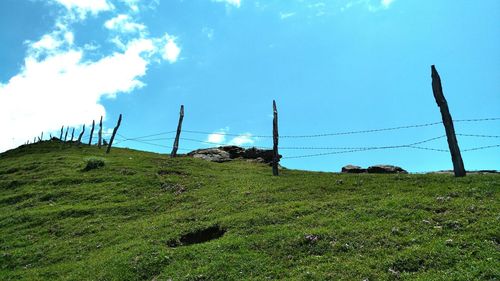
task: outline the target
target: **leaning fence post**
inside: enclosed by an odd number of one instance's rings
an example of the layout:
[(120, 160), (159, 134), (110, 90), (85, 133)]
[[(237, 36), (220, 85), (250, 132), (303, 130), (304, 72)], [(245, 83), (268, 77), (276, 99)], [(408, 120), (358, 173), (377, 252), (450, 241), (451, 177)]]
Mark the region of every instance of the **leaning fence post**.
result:
[(274, 177), (279, 175), (278, 166), (279, 161), (278, 146), (279, 137), (278, 130), (278, 114), (275, 100), (273, 100), (273, 156), (272, 169)]
[(64, 126), (62, 126), (61, 129), (60, 133), (60, 137), (59, 140), (62, 140)]
[(443, 123), (445, 128), (448, 143), (454, 168), (455, 177), (462, 177), (466, 175), (466, 173), (460, 151), (456, 137), (452, 118), (450, 114), (448, 106), (442, 90), (441, 80), (439, 75), (434, 65), (431, 66), (432, 87), (434, 96), (437, 104), (440, 109), (441, 114)]
[(79, 145), (81, 142), (81, 140), (85, 131), (85, 125), (84, 123), (81, 133), (79, 135), (78, 139), (77, 141)]
[(122, 118), (122, 114), (120, 114), (119, 117), (117, 124), (113, 131), (110, 141), (107, 148), (106, 153), (109, 153), (115, 136), (118, 129), (121, 123)]
[(92, 143), (93, 134), (95, 125), (95, 121), (94, 119), (92, 123), (92, 127), (91, 129), (89, 141), (88, 145), (90, 146)]
[(65, 133), (64, 142), (66, 142), (69, 129), (69, 128), (68, 126)]
[(98, 139), (98, 147), (100, 150), (102, 143), (102, 119), (103, 117), (101, 116), (99, 124)]
[(71, 138), (71, 142), (73, 142), (75, 129), (74, 127), (72, 130)]
[(184, 107), (185, 106), (181, 105), (179, 119), (176, 136), (171, 154), (171, 157), (176, 157), (179, 143), (179, 139), (181, 131), (184, 114)]

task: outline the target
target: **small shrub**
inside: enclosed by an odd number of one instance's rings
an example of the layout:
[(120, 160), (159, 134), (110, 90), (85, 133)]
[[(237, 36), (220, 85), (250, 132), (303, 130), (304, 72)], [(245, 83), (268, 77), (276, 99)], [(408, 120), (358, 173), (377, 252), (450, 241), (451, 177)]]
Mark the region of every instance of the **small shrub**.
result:
[(86, 165), (83, 170), (84, 171), (89, 171), (91, 170), (100, 168), (105, 166), (105, 162), (101, 159), (91, 158), (86, 161)]

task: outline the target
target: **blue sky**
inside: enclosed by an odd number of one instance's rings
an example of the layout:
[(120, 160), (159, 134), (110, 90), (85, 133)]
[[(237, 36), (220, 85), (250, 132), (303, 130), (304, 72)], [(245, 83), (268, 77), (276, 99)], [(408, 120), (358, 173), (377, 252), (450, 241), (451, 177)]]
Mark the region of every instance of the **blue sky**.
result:
[[(184, 103), (186, 112), (183, 127), (186, 131), (202, 131), (208, 134), (183, 133), (180, 145), (182, 152), (197, 148), (215, 146), (200, 141), (249, 146), (272, 147), (271, 139), (257, 136), (272, 134), (272, 99), (278, 103), (280, 134), (284, 136), (309, 135), (394, 127), (434, 122), (442, 120), (431, 90), (430, 65), (435, 64), (441, 76), (445, 95), (454, 119), (500, 117), (500, 2), (495, 0), (469, 1), (462, 0), (418, 1), (399, 0), (273, 1), (227, 0), (87, 0), (2, 0), (0, 4), (0, 125), (2, 132), (0, 151), (11, 149), (44, 132), (56, 134), (62, 125), (79, 128), (104, 114), (106, 132), (113, 128), (119, 113), (124, 115), (116, 145), (164, 153), (170, 152), (173, 134), (159, 134), (175, 130), (180, 105)], [(399, 165), (414, 172), (453, 168), (448, 153), (407, 147), (353, 152), (295, 159), (290, 157), (347, 150), (282, 149), (284, 167), (337, 172), (345, 164), (367, 166), (382, 163)], [(306, 138), (282, 138), (279, 145), (284, 148), (365, 147), (404, 145), (444, 135), (443, 125), (369, 133)], [(463, 150), (500, 144), (500, 120), (475, 122), (459, 122), (455, 124), (460, 146)], [(500, 169), (500, 147), (462, 152), (466, 169)], [(427, 148), (447, 150), (446, 138), (418, 145)], [(160, 135), (135, 140), (122, 140), (154, 134)], [(473, 137), (464, 135), (485, 135), (494, 137)]]

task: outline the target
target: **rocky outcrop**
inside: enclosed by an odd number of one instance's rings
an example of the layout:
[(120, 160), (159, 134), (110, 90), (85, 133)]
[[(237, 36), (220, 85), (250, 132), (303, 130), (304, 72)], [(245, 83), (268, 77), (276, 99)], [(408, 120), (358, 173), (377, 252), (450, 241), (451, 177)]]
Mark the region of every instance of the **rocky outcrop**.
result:
[(206, 149), (201, 149), (190, 152), (188, 155), (194, 158), (198, 158), (203, 159), (209, 161), (221, 163), (222, 162), (226, 162), (231, 160), (230, 153), (227, 152), (223, 150), (216, 148), (210, 148)]
[[(260, 149), (254, 147), (246, 149), (238, 146), (223, 146), (215, 148), (200, 149), (189, 152), (188, 156), (214, 162), (224, 162), (229, 161), (233, 159), (245, 159), (249, 161), (261, 163), (265, 163), (270, 164), (273, 160), (273, 151), (271, 150)], [(280, 159), (283, 156), (279, 155)]]
[(371, 166), (366, 169), (363, 168), (358, 166), (352, 165), (349, 165), (342, 167), (341, 173), (363, 173), (384, 174), (396, 174), (398, 173), (407, 174), (408, 172), (400, 167), (391, 165), (377, 165)]
[(367, 172), (370, 173), (385, 174), (389, 174), (400, 173), (407, 174), (408, 172), (400, 167), (391, 165), (376, 165), (368, 167)]
[(366, 173), (367, 171), (367, 170), (359, 166), (351, 165), (347, 165), (343, 167), (342, 168), (341, 172), (344, 173)]

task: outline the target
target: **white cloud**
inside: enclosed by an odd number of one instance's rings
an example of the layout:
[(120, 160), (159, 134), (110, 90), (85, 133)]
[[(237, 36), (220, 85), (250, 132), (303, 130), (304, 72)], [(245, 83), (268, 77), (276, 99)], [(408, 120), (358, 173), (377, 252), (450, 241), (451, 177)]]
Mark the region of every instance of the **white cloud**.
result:
[(249, 144), (253, 144), (255, 142), (253, 138), (252, 139), (252, 134), (248, 133), (244, 134), (243, 134), (234, 138), (230, 141), (230, 144), (240, 146)]
[(148, 57), (156, 50), (152, 40), (140, 39), (129, 43), (125, 52), (112, 54), (97, 61), (89, 62), (83, 60), (83, 50), (71, 50), (59, 53), (40, 60), (34, 57), (27, 57), (22, 71), (11, 79), (5, 84), (0, 84), (0, 122), (2, 129), (2, 135), (13, 137), (9, 139), (4, 138), (0, 139), (0, 152), (23, 143), (33, 135), (43, 131), (52, 131), (58, 129), (61, 125), (78, 126), (105, 114), (105, 109), (99, 102), (104, 97), (112, 97), (121, 92), (129, 92), (145, 85), (138, 79), (145, 75), (149, 61)]
[(178, 46), (175, 41), (176, 37), (169, 36), (168, 33), (165, 37), (166, 41), (166, 44), (164, 45), (162, 58), (166, 60), (171, 63), (175, 63), (177, 60), (180, 54), (181, 50)]
[(241, 5), (241, 0), (211, 0), (214, 2), (223, 2), (227, 4), (228, 5), (234, 6), (239, 8)]
[(219, 144), (223, 144), (225, 141), (226, 140), (225, 135), (228, 129), (226, 128), (227, 129), (222, 129), (213, 133), (209, 135), (208, 134), (207, 142), (209, 142)]
[(85, 18), (88, 13), (91, 13), (92, 15), (96, 15), (101, 12), (113, 10), (114, 6), (106, 0), (52, 0), (62, 5), (69, 11), (77, 13), (81, 19)]
[(123, 33), (125, 33), (142, 32), (146, 30), (146, 26), (145, 25), (134, 22), (130, 16), (125, 14), (121, 14), (105, 22), (104, 26), (108, 29)]
[(140, 0), (122, 0), (120, 1), (124, 3), (134, 12), (138, 12), (139, 10), (139, 6), (138, 4)]

